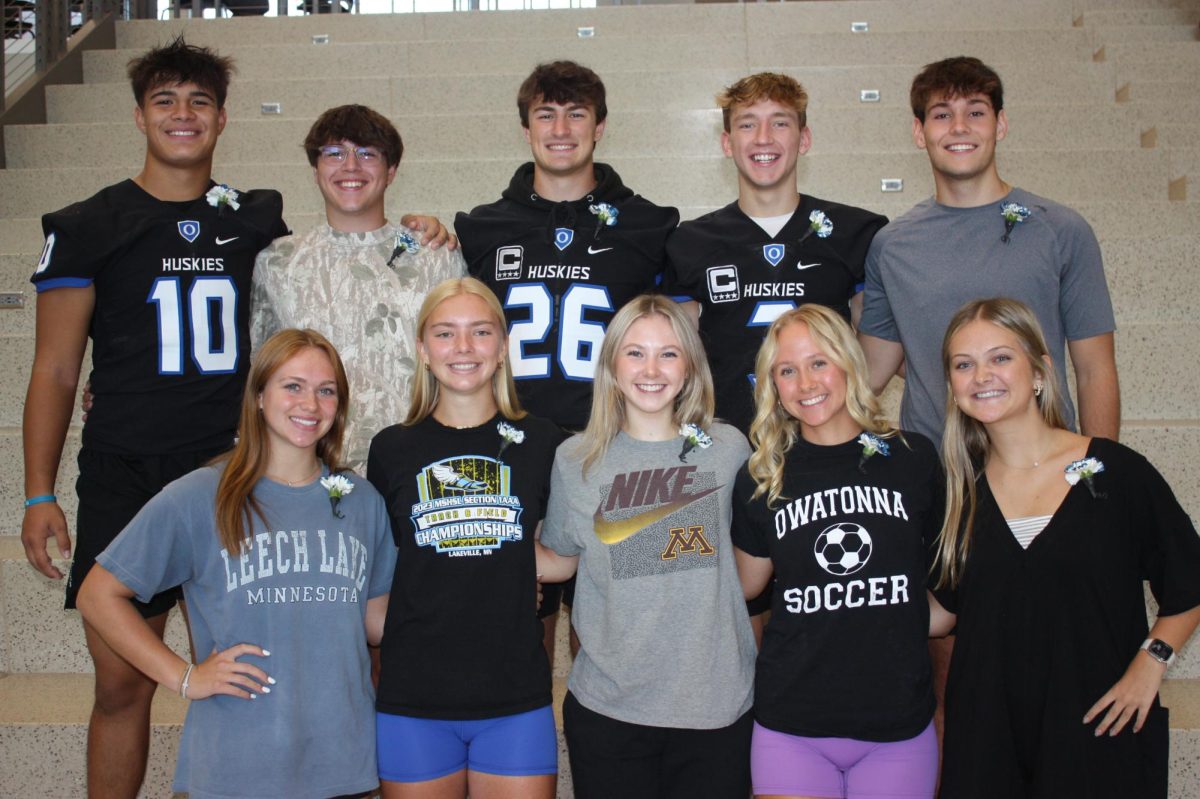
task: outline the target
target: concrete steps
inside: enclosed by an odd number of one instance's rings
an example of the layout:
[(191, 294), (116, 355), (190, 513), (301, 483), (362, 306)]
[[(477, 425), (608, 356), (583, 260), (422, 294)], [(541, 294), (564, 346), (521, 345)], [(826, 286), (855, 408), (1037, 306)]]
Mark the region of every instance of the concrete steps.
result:
[[(337, 38), (327, 45), (223, 45), (221, 51), (236, 58), (240, 76), (250, 79), (277, 78), (281, 75), (405, 75), (526, 72), (538, 62), (567, 57), (593, 65), (619, 63), (627, 70), (666, 70), (687, 63), (698, 69), (736, 69), (752, 71), (772, 67), (923, 64), (945, 56), (945, 38), (936, 34), (907, 32), (872, 34), (833, 33), (780, 35), (774, 31), (756, 37), (751, 49), (740, 36), (667, 34), (652, 37), (618, 36), (593, 38), (529, 39), (516, 48), (508, 41), (495, 39), (472, 42), (470, 47), (456, 48), (453, 41), (406, 41), (381, 47), (376, 43), (338, 43)], [(1067, 28), (1061, 30), (963, 31), (955, 34), (955, 51), (970, 52), (988, 62), (1019, 61), (1023, 54), (1053, 63), (1085, 61), (1093, 51), (1083, 30)], [(84, 54), (85, 82), (119, 82), (136, 50), (90, 51)]]
[(453, 38), (459, 41), (575, 37), (580, 26), (592, 27), (596, 38), (642, 35), (647, 29), (684, 35), (709, 34), (716, 28), (727, 31), (731, 37), (774, 35), (783, 24), (790, 30), (806, 33), (847, 33), (852, 22), (868, 21), (870, 34), (904, 32), (1008, 30), (1069, 28), (1073, 18), (1069, 4), (1060, 0), (1018, 0), (1002, 4), (960, 3), (953, 0), (899, 0), (882, 4), (872, 0), (848, 0), (825, 5), (797, 5), (753, 4), (655, 5), (542, 11), (405, 14), (391, 17), (346, 15), (333, 23), (326, 17), (289, 17), (281, 20), (241, 19), (231, 26), (227, 20), (209, 21), (134, 22), (123, 24), (118, 31), (118, 48), (142, 48), (163, 42), (183, 31), (191, 42), (206, 44), (309, 43), (311, 35), (330, 33), (334, 41), (404, 41)]
[[(231, 88), (226, 108), (232, 120), (261, 117), (261, 103), (279, 103), (286, 117), (313, 119), (327, 107), (349, 102), (362, 102), (403, 122), (408, 116), (433, 112), (516, 115), (515, 89), (528, 72), (528, 68), (471, 75), (453, 73), (415, 76), (359, 73), (354, 80), (315, 77), (302, 82), (275, 76), (256, 78), (241, 73)], [(612, 120), (629, 111), (711, 110), (716, 92), (746, 73), (745, 69), (696, 69), (631, 70), (625, 63), (603, 70)], [(913, 59), (904, 67), (869, 65), (788, 67), (785, 62), (772, 66), (797, 77), (805, 84), (812, 110), (861, 105), (860, 90), (879, 90), (879, 105), (908, 109), (909, 82), (924, 62)], [(993, 63), (1004, 77), (1007, 93), (1021, 105), (1049, 105), (1111, 102), (1116, 87), (1112, 65), (1087, 61), (1057, 63), (1054, 82), (1045, 80), (1044, 70), (1006, 57)], [(46, 95), (50, 122), (128, 122), (134, 103), (127, 82), (113, 82), (90, 82), (86, 85), (49, 87)]]
[[(1005, 152), (1032, 150), (1109, 150), (1138, 147), (1141, 115), (1138, 108), (1089, 105), (1022, 106), (1008, 111), (1013, 134), (1006, 139)], [(528, 148), (515, 113), (402, 114), (394, 116), (408, 152), (415, 154), (436, 153), (439, 159), (474, 159), (482, 154), (512, 162), (528, 157)], [(718, 156), (722, 119), (718, 109), (672, 111), (627, 111), (612, 117), (601, 145), (607, 157), (666, 156)], [(5, 133), (8, 169), (52, 169), (64, 163), (80, 139), (112, 141), (114, 145), (96, 153), (91, 165), (98, 167), (118, 165), (130, 170), (140, 167), (144, 154), (144, 142), (126, 135), (129, 121), (111, 122), (9, 126)], [(808, 120), (813, 132), (812, 156), (830, 153), (897, 152), (907, 155), (914, 149), (908, 123), (912, 114), (905, 108), (862, 105), (814, 109)], [(311, 124), (311, 117), (269, 118), (237, 120), (222, 137), (221, 152), (274, 153), (276, 157), (304, 161), (301, 143)], [(1065, 116), (1076, 127), (1071, 139), (1064, 139), (1058, 126)]]

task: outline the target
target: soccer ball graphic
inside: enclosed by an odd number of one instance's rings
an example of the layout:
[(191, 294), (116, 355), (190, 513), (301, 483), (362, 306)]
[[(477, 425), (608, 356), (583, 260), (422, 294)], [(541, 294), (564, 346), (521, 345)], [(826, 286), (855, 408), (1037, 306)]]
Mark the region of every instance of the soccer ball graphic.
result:
[(831, 574), (839, 576), (853, 574), (865, 566), (872, 552), (872, 540), (867, 531), (858, 524), (849, 521), (832, 525), (824, 530), (817, 538), (814, 547), (814, 555), (820, 566)]

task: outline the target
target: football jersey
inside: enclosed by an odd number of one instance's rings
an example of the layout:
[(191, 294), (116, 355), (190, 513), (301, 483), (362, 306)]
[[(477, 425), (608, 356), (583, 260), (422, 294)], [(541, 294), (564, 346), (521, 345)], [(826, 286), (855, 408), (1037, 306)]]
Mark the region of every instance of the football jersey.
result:
[(92, 370), (89, 378), (94, 399), (83, 433), (83, 444), (101, 451), (134, 455), (194, 451), (229, 444), (236, 429), (242, 390), (251, 358), (248, 329), (251, 276), (256, 254), (275, 238), (288, 233), (281, 216), (283, 199), (277, 191), (259, 190), (238, 194), (238, 206), (211, 206), (204, 195), (187, 202), (169, 202), (156, 199), (130, 179), (104, 189), (91, 198), (42, 217), (46, 243), (32, 280), (38, 292), (64, 287), (95, 287), (95, 304), (89, 331), (92, 342)]
[(533, 163), (519, 168), (499, 201), (457, 215), (455, 222), (470, 274), (488, 284), (503, 304), (509, 329), (509, 362), (524, 408), (569, 429), (584, 428), (590, 412), (592, 379), (606, 327), (618, 309), (634, 297), (657, 288), (666, 259), (665, 240), (679, 222), (677, 209), (657, 206), (626, 188), (615, 171), (605, 164), (594, 164), (598, 187), (586, 197), (572, 202), (553, 202), (533, 192)]
[[(865, 273), (865, 259), (872, 238), (888, 219), (863, 209), (802, 195), (797, 210), (775, 237), (769, 235), (734, 203), (681, 225), (668, 244), (668, 264), (662, 290), (682, 300), (695, 300), (701, 304), (700, 328), (713, 373), (717, 415), (747, 433), (754, 415), (753, 392), (754, 361), (768, 326), (781, 314), (804, 303), (817, 303), (833, 308), (849, 320), (849, 299), (861, 290)], [(825, 230), (811, 219), (818, 212), (824, 214)]]

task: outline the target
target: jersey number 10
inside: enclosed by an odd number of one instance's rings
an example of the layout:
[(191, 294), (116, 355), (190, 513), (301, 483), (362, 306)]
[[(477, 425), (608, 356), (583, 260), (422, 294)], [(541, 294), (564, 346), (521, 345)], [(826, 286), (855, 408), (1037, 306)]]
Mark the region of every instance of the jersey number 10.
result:
[[(201, 374), (233, 373), (237, 368), (238, 350), (236, 323), (237, 290), (232, 278), (227, 276), (204, 276), (194, 278), (188, 288), (186, 309), (183, 302), (180, 277), (162, 277), (155, 280), (146, 302), (157, 305), (159, 336), (158, 370), (160, 374), (182, 374), (185, 343), (185, 309), (189, 331), (191, 357)], [(214, 331), (212, 325), (214, 318), (219, 325), (219, 331)]]

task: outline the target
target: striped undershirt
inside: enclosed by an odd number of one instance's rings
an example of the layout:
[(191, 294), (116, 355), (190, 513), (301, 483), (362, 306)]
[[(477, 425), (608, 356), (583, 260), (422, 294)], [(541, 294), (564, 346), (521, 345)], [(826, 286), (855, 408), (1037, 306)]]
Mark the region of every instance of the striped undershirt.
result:
[(1051, 515), (1007, 519), (1006, 521), (1015, 538), (1023, 549), (1027, 549), (1032, 542), (1045, 528), (1051, 520)]

